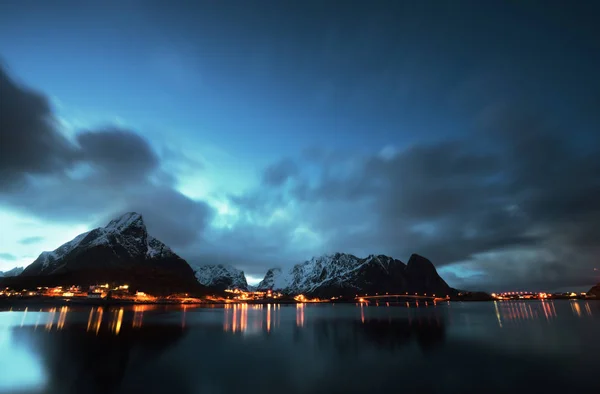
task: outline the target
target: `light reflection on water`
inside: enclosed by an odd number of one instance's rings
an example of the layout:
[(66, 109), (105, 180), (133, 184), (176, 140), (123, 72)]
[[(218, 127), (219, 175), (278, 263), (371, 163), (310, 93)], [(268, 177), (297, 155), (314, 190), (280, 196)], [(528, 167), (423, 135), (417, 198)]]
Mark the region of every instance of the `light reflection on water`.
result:
[[(41, 310), (29, 308), (0, 313), (0, 392), (14, 392), (13, 388), (30, 389), (34, 392), (57, 392), (66, 384), (86, 392), (97, 386), (99, 392), (127, 392), (124, 387), (140, 392), (134, 382), (144, 381), (152, 389), (161, 386), (152, 377), (176, 372), (154, 371), (163, 362), (178, 371), (168, 382), (186, 382), (187, 386), (169, 390), (180, 393), (210, 392), (207, 380), (217, 392), (238, 392), (244, 389), (219, 371), (234, 369), (240, 378), (255, 383), (261, 392), (314, 392), (322, 389), (310, 384), (331, 384), (335, 392), (364, 392), (374, 385), (372, 391), (394, 391), (400, 375), (407, 392), (482, 392), (515, 388), (532, 370), (521, 376), (502, 366), (525, 362), (537, 365), (556, 380), (556, 388), (568, 389), (575, 383), (588, 384), (584, 374), (600, 350), (597, 333), (600, 328), (600, 303), (583, 301), (505, 301), (489, 303), (410, 304), (408, 308), (394, 303), (317, 305), (306, 304), (282, 305), (230, 304), (208, 308), (191, 305), (176, 307), (141, 305), (126, 307), (54, 307)], [(443, 373), (434, 382), (425, 375), (432, 369)], [(491, 383), (501, 372), (508, 377), (500, 383)], [(376, 376), (361, 381), (358, 376)]]
[[(520, 301), (494, 301), (494, 306), (498, 324), (501, 328), (505, 324), (510, 323), (517, 324), (522, 321), (529, 320), (545, 319), (548, 323), (554, 320), (558, 317), (554, 301), (542, 300), (540, 301), (530, 301), (526, 302)], [(593, 318), (593, 313), (589, 301), (572, 300), (570, 301), (564, 301), (569, 303), (572, 314), (578, 318), (582, 318), (586, 317)]]

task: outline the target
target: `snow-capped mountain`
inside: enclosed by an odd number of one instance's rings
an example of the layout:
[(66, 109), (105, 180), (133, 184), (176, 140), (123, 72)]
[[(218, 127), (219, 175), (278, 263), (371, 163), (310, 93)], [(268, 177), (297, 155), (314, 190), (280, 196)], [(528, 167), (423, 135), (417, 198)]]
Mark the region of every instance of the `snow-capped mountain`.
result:
[(27, 266), (19, 278), (42, 277), (58, 278), (69, 283), (86, 284), (115, 281), (137, 283), (146, 288), (151, 287), (155, 292), (163, 289), (171, 291), (191, 291), (201, 287), (195, 279), (193, 269), (167, 246), (147, 233), (146, 227), (141, 214), (130, 212), (109, 222), (107, 226), (95, 229), (80, 235), (51, 252), (43, 252), (31, 265)]
[(216, 265), (212, 265), (203, 265), (192, 267), (194, 268), (196, 277), (199, 283), (205, 286), (222, 291), (227, 289), (230, 290), (237, 289), (245, 291), (249, 291), (248, 286), (244, 272), (232, 266), (220, 264)]
[(291, 277), (288, 272), (283, 272), (281, 268), (272, 268), (267, 271), (264, 278), (255, 288), (259, 291), (265, 291), (270, 289), (275, 290), (281, 290), (285, 289), (289, 286)]
[(302, 294), (321, 297), (348, 296), (365, 293), (369, 294), (391, 292), (398, 293), (411, 292), (450, 295), (452, 290), (438, 274), (432, 263), (424, 257), (414, 254), (410, 258), (407, 265), (400, 261), (391, 257), (380, 255), (371, 255), (363, 259), (349, 254), (338, 253), (334, 254), (316, 257), (295, 266), (287, 272), (277, 268), (269, 270), (258, 286), (259, 290), (273, 289), (289, 294)]
[(24, 270), (24, 268), (22, 267), (16, 267), (12, 269), (4, 272), (1, 272), (0, 270), (0, 277), (12, 277), (20, 275)]
[[(172, 258), (177, 257), (170, 248), (148, 234), (142, 216), (134, 212), (129, 212), (111, 221), (105, 228), (98, 228), (82, 234), (51, 252), (45, 251), (30, 265), (24, 270), (23, 275), (46, 275), (57, 273), (66, 268), (67, 263), (72, 262), (66, 257), (73, 257), (83, 250), (89, 249), (100, 246), (110, 248), (116, 256), (150, 259)], [(83, 268), (89, 262), (83, 261), (78, 261), (75, 268)], [(103, 264), (110, 264), (110, 259)], [(96, 266), (93, 268), (101, 268)]]

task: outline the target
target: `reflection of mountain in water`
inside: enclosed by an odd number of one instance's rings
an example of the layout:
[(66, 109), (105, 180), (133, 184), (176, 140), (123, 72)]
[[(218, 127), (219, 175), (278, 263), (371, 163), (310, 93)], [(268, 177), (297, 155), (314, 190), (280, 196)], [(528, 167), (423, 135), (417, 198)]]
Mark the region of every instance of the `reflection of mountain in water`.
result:
[[(334, 320), (321, 319), (314, 322), (315, 341), (320, 348), (332, 346), (338, 351), (344, 353), (352, 351), (359, 351), (366, 346), (374, 346), (381, 349), (387, 349), (391, 351), (414, 342), (424, 351), (444, 342), (445, 336), (445, 328), (442, 321), (436, 318), (424, 318), (420, 320), (396, 319), (367, 319), (360, 321), (340, 319)], [(298, 331), (296, 335), (302, 335)]]
[[(124, 311), (106, 309), (102, 313), (106, 315), (99, 326), (95, 328), (93, 312), (90, 314), (91, 328), (90, 322), (58, 326), (54, 329), (48, 326), (24, 327), (15, 330), (15, 335), (30, 341), (44, 362), (48, 377), (48, 393), (107, 393), (118, 392), (125, 376), (139, 369), (148, 369), (148, 363), (155, 359), (182, 338), (186, 332), (181, 326), (163, 325), (136, 325), (135, 320), (121, 320)], [(159, 376), (179, 393), (189, 392), (185, 388), (177, 387), (173, 375), (176, 371), (167, 371), (164, 367), (152, 371), (152, 375)], [(138, 379), (135, 384), (135, 389), (147, 393), (156, 391), (155, 381), (142, 379)], [(119, 320), (109, 318), (120, 315)]]

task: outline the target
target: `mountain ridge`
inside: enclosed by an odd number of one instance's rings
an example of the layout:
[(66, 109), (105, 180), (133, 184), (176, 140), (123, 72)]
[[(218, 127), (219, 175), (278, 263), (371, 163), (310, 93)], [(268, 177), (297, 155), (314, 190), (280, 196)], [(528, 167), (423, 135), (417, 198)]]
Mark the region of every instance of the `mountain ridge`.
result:
[[(250, 292), (245, 273), (231, 265), (217, 264), (191, 265), (172, 251), (169, 247), (148, 233), (142, 215), (135, 212), (128, 212), (110, 221), (107, 225), (81, 234), (52, 251), (44, 251), (15, 278), (22, 281), (37, 281), (36, 286), (51, 284), (78, 284), (83, 285), (118, 281), (135, 283), (138, 287), (157, 292), (194, 292), (200, 289), (220, 291), (237, 289)], [(302, 294), (315, 297), (354, 296), (358, 294), (386, 292), (434, 293), (449, 295), (455, 291), (439, 276), (434, 265), (427, 258), (413, 253), (406, 264), (390, 256), (372, 254), (364, 258), (345, 253), (334, 253), (320, 256), (315, 256), (288, 269), (274, 268), (268, 270), (256, 290), (276, 290), (291, 295)]]
[(17, 276), (21, 274), (24, 270), (24, 267), (15, 267), (7, 271), (0, 271), (0, 278), (5, 277), (5, 278), (10, 277)]
[(220, 291), (236, 289), (244, 291), (249, 291), (249, 287), (244, 272), (230, 265), (220, 264), (206, 264), (204, 265), (200, 265), (192, 266), (195, 272), (195, 275), (199, 283), (203, 285)]
[(408, 264), (389, 256), (381, 255), (370, 255), (365, 258), (360, 258), (350, 254), (342, 253), (335, 253), (330, 255), (317, 256), (296, 265), (286, 271), (279, 268), (268, 269), (264, 279), (257, 286), (258, 290), (275, 290), (292, 295), (300, 294), (319, 297), (350, 296), (367, 293), (372, 294), (381, 292), (412, 293), (423, 293), (438, 294), (442, 296), (449, 295), (455, 292), (439, 275), (433, 264), (426, 258), (417, 254), (412, 254), (409, 259)]

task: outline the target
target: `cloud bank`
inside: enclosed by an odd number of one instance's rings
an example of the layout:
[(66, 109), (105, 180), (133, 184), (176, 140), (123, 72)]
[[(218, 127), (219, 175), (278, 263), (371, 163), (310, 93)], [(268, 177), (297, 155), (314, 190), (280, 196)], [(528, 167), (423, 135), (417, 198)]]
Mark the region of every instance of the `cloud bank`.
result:
[[(268, 268), (296, 263), (314, 255), (344, 251), (362, 256), (372, 253), (391, 255), (403, 259), (416, 252), (431, 258), (453, 285), (489, 289), (504, 286), (548, 287), (592, 284), (600, 248), (600, 142), (595, 134), (573, 139), (578, 130), (567, 130), (553, 122), (548, 114), (526, 106), (495, 104), (478, 113), (473, 132), (459, 138), (421, 143), (370, 153), (345, 152), (326, 146), (303, 150), (265, 167), (260, 185), (248, 192), (227, 195), (227, 212), (217, 213), (207, 202), (186, 197), (177, 188), (177, 173), (164, 170), (163, 160), (177, 161), (177, 152), (169, 151), (168, 157), (160, 156), (141, 132), (115, 127), (79, 131), (71, 140), (61, 133), (46, 96), (16, 82), (4, 69), (0, 69), (0, 205), (50, 221), (83, 222), (100, 225), (121, 212), (133, 210), (143, 213), (151, 233), (170, 245), (191, 263), (231, 263), (252, 275), (261, 277)], [(182, 156), (179, 164), (168, 168), (203, 167), (202, 160)], [(32, 246), (42, 238), (33, 234), (19, 241)], [(215, 217), (223, 216), (222, 225), (216, 225)], [(5, 252), (0, 257), (10, 260), (13, 256)]]

